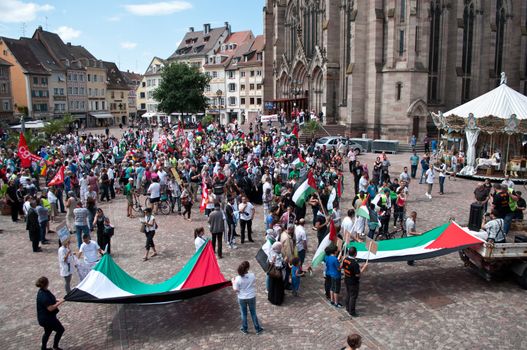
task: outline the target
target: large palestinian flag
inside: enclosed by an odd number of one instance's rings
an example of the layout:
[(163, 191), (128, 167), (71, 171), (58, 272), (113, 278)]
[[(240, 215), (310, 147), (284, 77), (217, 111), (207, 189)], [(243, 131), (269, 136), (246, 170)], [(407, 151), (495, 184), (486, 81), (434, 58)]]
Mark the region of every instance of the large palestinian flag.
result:
[(461, 250), (468, 247), (484, 243), (483, 240), (469, 233), (468, 229), (464, 229), (454, 222), (450, 222), (426, 232), (421, 235), (389, 240), (379, 241), (376, 254), (369, 252), (365, 243), (361, 242), (351, 242), (348, 247), (354, 246), (357, 250), (357, 259), (361, 261), (368, 260), (374, 262), (385, 262), (417, 260), (426, 259), (444, 255)]
[(297, 207), (303, 207), (306, 202), (309, 198), (309, 196), (317, 191), (316, 182), (311, 171), (309, 171), (306, 179), (295, 191), (292, 197), (292, 201), (296, 204)]
[(81, 282), (76, 288), (66, 295), (65, 300), (79, 302), (118, 304), (147, 303), (165, 303), (195, 297), (215, 291), (230, 285), (230, 281), (226, 281), (220, 270), (210, 240), (199, 249), (181, 270), (171, 278), (158, 284), (147, 284), (137, 280), (129, 275), (117, 265), (109, 254), (105, 254), (98, 263)]

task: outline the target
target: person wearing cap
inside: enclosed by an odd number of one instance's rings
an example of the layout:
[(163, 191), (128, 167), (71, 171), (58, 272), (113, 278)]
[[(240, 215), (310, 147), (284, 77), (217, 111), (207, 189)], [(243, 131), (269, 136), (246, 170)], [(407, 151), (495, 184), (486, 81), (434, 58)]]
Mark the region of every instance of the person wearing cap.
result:
[[(144, 256), (143, 261), (146, 261), (153, 257), (158, 256), (153, 239), (156, 233), (157, 225), (155, 217), (152, 213), (152, 209), (147, 207), (144, 211), (144, 219), (140, 220), (145, 224), (145, 229), (146, 243), (145, 247), (146, 251)], [(151, 248), (154, 253), (149, 257), (148, 255)]]

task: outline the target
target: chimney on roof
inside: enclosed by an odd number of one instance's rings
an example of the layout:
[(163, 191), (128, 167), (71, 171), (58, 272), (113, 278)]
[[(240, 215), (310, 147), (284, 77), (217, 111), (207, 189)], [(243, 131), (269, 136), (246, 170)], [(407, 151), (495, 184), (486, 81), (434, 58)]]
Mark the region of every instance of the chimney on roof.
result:
[(225, 22), (225, 28), (227, 29), (228, 33), (229, 36), (231, 33), (231, 27), (229, 23), (230, 22)]
[(37, 30), (40, 31), (44, 30), (43, 29), (42, 26), (38, 26)]
[(71, 47), (71, 42), (67, 42), (67, 46), (70, 47)]
[(206, 24), (204, 24), (204, 33), (207, 34), (210, 32), (210, 24), (208, 23)]
[(189, 32), (194, 32), (194, 27), (189, 27)]

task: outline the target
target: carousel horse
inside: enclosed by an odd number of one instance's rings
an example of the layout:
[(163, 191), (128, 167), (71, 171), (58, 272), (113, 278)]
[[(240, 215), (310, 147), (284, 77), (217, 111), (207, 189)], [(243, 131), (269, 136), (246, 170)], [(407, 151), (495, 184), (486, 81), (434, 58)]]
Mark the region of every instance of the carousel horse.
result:
[(501, 159), (498, 153), (496, 151), (490, 159), (483, 158), (479, 158), (478, 157), (477, 162), (476, 171), (478, 168), (485, 167), (490, 167), (499, 166), (501, 162)]

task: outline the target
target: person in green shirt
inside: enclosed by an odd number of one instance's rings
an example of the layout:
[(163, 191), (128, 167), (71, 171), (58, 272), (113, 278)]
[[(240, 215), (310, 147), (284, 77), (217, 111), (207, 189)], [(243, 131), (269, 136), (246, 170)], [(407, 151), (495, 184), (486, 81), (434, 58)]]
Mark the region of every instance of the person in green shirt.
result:
[(278, 177), (277, 182), (274, 187), (274, 195), (277, 196), (281, 196), (282, 185), (281, 184), (279, 180), (279, 178)]
[(127, 183), (124, 188), (124, 195), (126, 196), (127, 200), (127, 217), (132, 218), (134, 218), (133, 213), (133, 194), (134, 196), (133, 178), (129, 178)]

